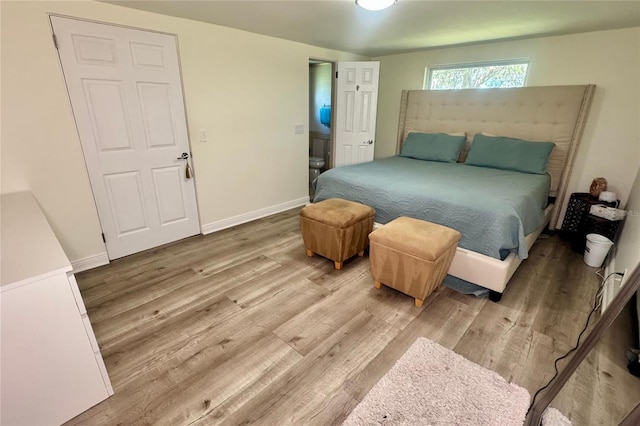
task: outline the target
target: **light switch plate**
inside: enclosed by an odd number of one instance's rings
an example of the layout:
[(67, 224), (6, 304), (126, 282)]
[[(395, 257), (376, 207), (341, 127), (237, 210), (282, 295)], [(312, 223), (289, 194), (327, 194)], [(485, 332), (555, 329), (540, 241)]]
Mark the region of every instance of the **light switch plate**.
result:
[(207, 130), (203, 128), (199, 129), (199, 138), (200, 142), (207, 142), (208, 140)]
[(304, 124), (295, 124), (294, 127), (294, 134), (304, 134)]

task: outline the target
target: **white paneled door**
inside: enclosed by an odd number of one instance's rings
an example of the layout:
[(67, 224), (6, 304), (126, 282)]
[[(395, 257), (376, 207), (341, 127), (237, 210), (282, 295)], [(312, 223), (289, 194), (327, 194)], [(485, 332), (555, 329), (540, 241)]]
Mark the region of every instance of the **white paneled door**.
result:
[(376, 119), (379, 73), (379, 62), (338, 62), (337, 66), (336, 121), (335, 135), (334, 162), (336, 167), (346, 165), (372, 161), (374, 156)]
[(186, 172), (190, 159), (190, 154), (176, 42), (175, 36), (60, 17), (50, 17), (84, 155), (109, 257), (114, 259), (200, 233), (193, 179)]

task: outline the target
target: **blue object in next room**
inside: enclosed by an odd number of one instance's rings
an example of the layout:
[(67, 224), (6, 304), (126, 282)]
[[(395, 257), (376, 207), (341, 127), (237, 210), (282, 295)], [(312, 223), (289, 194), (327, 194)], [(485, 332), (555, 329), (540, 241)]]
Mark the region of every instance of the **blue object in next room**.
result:
[(331, 123), (331, 107), (329, 106), (324, 106), (320, 108), (320, 120), (321, 124), (326, 125), (324, 126), (330, 127)]

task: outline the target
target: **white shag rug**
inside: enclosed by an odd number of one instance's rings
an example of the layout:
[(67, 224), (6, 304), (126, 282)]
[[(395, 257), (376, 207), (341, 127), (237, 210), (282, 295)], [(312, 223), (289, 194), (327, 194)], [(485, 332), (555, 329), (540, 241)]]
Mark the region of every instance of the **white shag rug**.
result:
[[(426, 338), (419, 338), (388, 372), (378, 382), (345, 420), (342, 426), (361, 425), (427, 425), (522, 426), (530, 403), (530, 396), (527, 390), (513, 383), (509, 383), (497, 373), (480, 366)], [(546, 412), (542, 423), (546, 426), (570, 426), (571, 422), (557, 410), (551, 409)]]

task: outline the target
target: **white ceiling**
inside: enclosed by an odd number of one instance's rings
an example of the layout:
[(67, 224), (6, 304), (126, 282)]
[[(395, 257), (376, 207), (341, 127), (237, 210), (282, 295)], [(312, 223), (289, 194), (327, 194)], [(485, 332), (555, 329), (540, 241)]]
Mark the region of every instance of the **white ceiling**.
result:
[(370, 12), (357, 7), (353, 0), (291, 0), (283, 1), (261, 0), (209, 1), (173, 0), (106, 0), (106, 2), (167, 15), (191, 19), (318, 46), (360, 54), (372, 57), (423, 49), (490, 41), (575, 33), (640, 26), (640, 1), (586, 1), (582, 0), (564, 1), (456, 1), (400, 0), (389, 9), (378, 12)]

